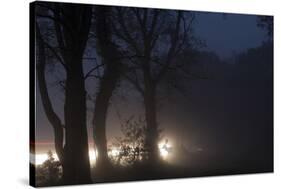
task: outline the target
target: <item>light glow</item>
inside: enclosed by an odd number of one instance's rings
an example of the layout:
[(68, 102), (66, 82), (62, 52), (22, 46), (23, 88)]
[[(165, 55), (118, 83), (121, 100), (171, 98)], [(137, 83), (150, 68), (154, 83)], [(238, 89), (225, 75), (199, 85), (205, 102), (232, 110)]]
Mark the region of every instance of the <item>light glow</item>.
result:
[(90, 149), (89, 154), (90, 163), (93, 165), (96, 163), (96, 160), (98, 156), (98, 154), (97, 150), (91, 150)]
[[(36, 166), (41, 165), (49, 158), (47, 153), (43, 153), (39, 154), (36, 154), (35, 157), (35, 164)], [(90, 150), (89, 153), (90, 163), (94, 165), (96, 162), (96, 161), (98, 154), (96, 150)], [(53, 152), (53, 157), (55, 161), (59, 161), (57, 154)], [(31, 160), (33, 164), (33, 160), (31, 158)], [(33, 155), (32, 157), (34, 157)]]
[(120, 152), (120, 151), (121, 150), (114, 148), (110, 151), (110, 155), (115, 156), (113, 157), (119, 156)]
[(167, 159), (170, 153), (171, 146), (168, 142), (168, 140), (164, 141), (166, 142), (160, 142), (158, 145), (160, 155), (163, 159)]
[(169, 153), (166, 149), (160, 148), (160, 155), (164, 158), (166, 158), (167, 157)]
[[(171, 152), (170, 150), (171, 148), (171, 144), (168, 143), (168, 141), (163, 141), (158, 144), (159, 152), (161, 157), (166, 160), (169, 156)], [(35, 157), (35, 164), (36, 166), (41, 165), (49, 158), (47, 153), (42, 153), (40, 154), (36, 154)], [(91, 165), (95, 165), (97, 160), (98, 154), (97, 150), (93, 149), (92, 149), (90, 150), (89, 151), (89, 156)], [(108, 153), (110, 156), (117, 157), (119, 156), (121, 151), (117, 148), (112, 148), (112, 149), (108, 151)], [(53, 153), (53, 157), (55, 161), (59, 161), (57, 154), (54, 151)], [(32, 155), (31, 162), (34, 163), (34, 155)]]
[[(48, 161), (48, 154), (46, 153), (44, 154), (36, 154), (35, 159), (35, 164), (38, 165), (42, 165), (47, 159)], [(55, 161), (58, 161), (58, 156), (54, 153), (53, 152), (53, 157)]]

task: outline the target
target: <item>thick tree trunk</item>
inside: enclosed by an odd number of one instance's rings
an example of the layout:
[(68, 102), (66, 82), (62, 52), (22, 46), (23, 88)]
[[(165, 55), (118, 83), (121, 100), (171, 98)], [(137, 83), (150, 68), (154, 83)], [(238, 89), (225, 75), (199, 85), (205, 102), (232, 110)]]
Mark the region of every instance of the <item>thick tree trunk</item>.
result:
[(60, 50), (66, 69), (65, 98), (64, 112), (65, 128), (64, 165), (63, 180), (65, 184), (72, 184), (91, 183), (91, 177), (89, 155), (88, 141), (86, 121), (86, 94), (83, 67), (83, 55), (88, 39), (89, 29), (91, 24), (92, 8), (86, 5), (78, 7), (71, 5), (65, 5), (60, 7), (59, 6), (55, 7), (56, 12), (54, 17), (61, 22), (56, 21), (55, 24), (56, 35)]
[[(63, 172), (63, 184), (74, 184), (91, 183), (90, 163), (89, 158), (88, 140), (86, 122), (86, 95), (82, 61), (85, 48), (88, 40), (88, 36), (91, 23), (92, 7), (85, 5), (78, 6), (68, 5), (54, 4), (50, 12), (54, 12), (53, 18), (55, 32), (60, 54), (55, 57), (62, 63), (65, 68), (66, 74), (65, 99), (64, 109), (65, 133), (65, 138), (63, 138), (63, 126), (57, 115), (53, 111), (50, 100), (48, 96), (44, 73), (45, 63), (39, 60), (38, 75), (39, 87), (45, 112), (54, 129), (56, 152), (62, 164)], [(52, 45), (48, 44), (48, 47), (52, 49)], [(50, 18), (47, 14), (46, 18)], [(43, 39), (41, 39), (42, 45), (43, 43)], [(39, 50), (43, 52), (41, 47)], [(65, 142), (63, 147), (63, 141)]]
[(53, 127), (55, 139), (55, 148), (63, 169), (63, 182), (66, 184), (70, 184), (91, 183), (90, 165), (88, 151), (88, 141), (86, 123), (86, 101), (85, 94), (84, 77), (82, 67), (82, 59), (77, 59), (73, 58), (73, 63), (69, 62), (68, 66), (67, 77), (66, 81), (65, 102), (65, 145), (63, 148), (63, 126), (59, 118), (55, 113), (52, 107), (48, 94), (45, 76), (45, 53), (43, 41), (40, 33), (39, 27), (37, 27), (38, 43), (38, 53), (37, 76), (39, 88), (41, 95), (42, 103), (46, 113), (46, 115)]
[(113, 43), (111, 39), (110, 18), (109, 19), (110, 8), (100, 7), (95, 9), (97, 14), (96, 21), (97, 49), (98, 53), (101, 56), (102, 62), (104, 65), (104, 73), (102, 78), (100, 82), (99, 90), (97, 94), (95, 105), (93, 121), (93, 134), (98, 153), (97, 161), (96, 166), (102, 169), (107, 168), (110, 164), (108, 157), (107, 149), (106, 132), (106, 123), (107, 113), (111, 97), (116, 87), (121, 75), (121, 64), (119, 55), (117, 47)]
[(151, 75), (150, 64), (149, 60), (147, 57), (150, 57), (149, 52), (146, 52), (146, 58), (143, 61), (143, 66), (144, 88), (144, 105), (145, 109), (146, 127), (145, 145), (148, 152), (148, 158), (149, 162), (153, 162), (153, 163), (157, 162), (159, 158), (158, 141), (159, 136), (158, 135), (157, 115), (156, 108), (156, 84)]
[(93, 121), (94, 128), (93, 131), (94, 140), (97, 148), (98, 153), (97, 164), (96, 162), (97, 167), (108, 167), (110, 164), (108, 157), (107, 151), (106, 130), (106, 122), (108, 107), (109, 107), (110, 99), (118, 81), (119, 77), (116, 73), (117, 70), (111, 69), (107, 69), (104, 77), (101, 82), (99, 91), (97, 94), (95, 105)]
[(159, 160), (158, 139), (159, 137), (157, 121), (156, 102), (156, 89), (155, 85), (151, 82), (150, 82), (145, 85), (144, 97), (145, 115), (147, 127), (146, 128), (146, 133), (145, 144), (146, 148), (148, 151), (148, 158), (149, 162), (156, 162)]
[(65, 134), (64, 163), (65, 168), (63, 178), (66, 184), (91, 183), (90, 164), (89, 157), (88, 140), (86, 122), (86, 95), (84, 79), (82, 64), (82, 59), (80, 56), (79, 58), (73, 57), (71, 62), (68, 62), (68, 67), (66, 83), (65, 92), (65, 105), (64, 109), (65, 115), (65, 124), (66, 130)]

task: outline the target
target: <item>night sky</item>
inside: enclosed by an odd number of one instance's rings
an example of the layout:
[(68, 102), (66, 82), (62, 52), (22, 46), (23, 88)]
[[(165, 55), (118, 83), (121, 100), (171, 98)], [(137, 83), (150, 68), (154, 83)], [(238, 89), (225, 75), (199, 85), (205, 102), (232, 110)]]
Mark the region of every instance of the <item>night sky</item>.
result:
[[(193, 90), (188, 97), (184, 97), (174, 98), (177, 100), (159, 102), (158, 121), (159, 126), (165, 130), (162, 132), (163, 138), (168, 138), (171, 143), (183, 143), (193, 149), (201, 149), (209, 154), (210, 158), (215, 155), (225, 157), (222, 153), (232, 156), (239, 156), (239, 154), (249, 154), (249, 149), (257, 145), (256, 140), (243, 147), (248, 140), (247, 135), (253, 134), (254, 139), (258, 138), (260, 134), (265, 130), (264, 125), (260, 127), (256, 133), (251, 131), (256, 130), (253, 124), (259, 122), (264, 122), (265, 125), (272, 122), (270, 122), (272, 112), (264, 112), (264, 110), (270, 110), (271, 106), (272, 94), (264, 92), (260, 93), (260, 88), (252, 87), (245, 92), (246, 87), (239, 84), (230, 85), (228, 81), (233, 81), (232, 78), (227, 77), (214, 81), (194, 81), (188, 85)], [(205, 42), (206, 46), (200, 50), (215, 52), (222, 59), (230, 58), (233, 53), (239, 53), (251, 48), (260, 46), (265, 39), (266, 32), (256, 26), (256, 16), (248, 15), (229, 14), (225, 15), (220, 13), (207, 13), (197, 12), (194, 27), (194, 35)], [(132, 87), (124, 83), (123, 87), (119, 88), (112, 100), (107, 121), (107, 138), (110, 141), (120, 134), (120, 114), (122, 119), (129, 118), (129, 114), (143, 115), (143, 109), (141, 99), (138, 93), (133, 90)], [(37, 106), (36, 117), (36, 151), (40, 153), (53, 148), (53, 132), (50, 124), (46, 117), (42, 106), (39, 92), (37, 86), (36, 97)], [(63, 92), (53, 83), (63, 73), (58, 69), (52, 71), (50, 67), (50, 71), (47, 75), (49, 86), (49, 91), (55, 111), (63, 118)], [(89, 109), (88, 116), (89, 140), (92, 141), (92, 113)], [(85, 62), (85, 70), (90, 68), (90, 62)], [(266, 117), (256, 121), (255, 117)], [(239, 153), (233, 154), (234, 147)], [(91, 87), (92, 94), (94, 91), (95, 87)], [(262, 102), (257, 106), (256, 101)], [(86, 84), (89, 88), (89, 80)], [(121, 96), (127, 96), (124, 100)]]
[(195, 32), (198, 37), (205, 41), (208, 49), (213, 51), (217, 53), (220, 57), (225, 58), (231, 56), (233, 52), (238, 53), (249, 48), (255, 47), (260, 45), (264, 39), (266, 33), (264, 31), (257, 27), (256, 23), (257, 19), (255, 15), (228, 14), (214, 13), (200, 13), (196, 15), (197, 19), (194, 28)]

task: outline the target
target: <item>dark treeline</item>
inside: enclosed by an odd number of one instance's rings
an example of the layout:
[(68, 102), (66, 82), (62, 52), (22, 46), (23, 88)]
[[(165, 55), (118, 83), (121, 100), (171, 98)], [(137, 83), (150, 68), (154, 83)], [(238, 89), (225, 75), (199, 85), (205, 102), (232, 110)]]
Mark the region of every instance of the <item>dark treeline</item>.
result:
[[(180, 119), (185, 122), (192, 118), (193, 125), (188, 126), (187, 132), (191, 130), (193, 135), (201, 136), (196, 139), (200, 141), (202, 148), (210, 150), (205, 150), (204, 156), (195, 156), (196, 160), (193, 166), (198, 169), (207, 167), (210, 169), (216, 169), (223, 172), (227, 170), (233, 173), (245, 170), (252, 172), (257, 172), (261, 170), (268, 171), (272, 171), (273, 163), (273, 59), (273, 47), (271, 42), (267, 42), (259, 47), (248, 49), (247, 51), (237, 54), (228, 60), (221, 60), (214, 53), (204, 52), (200, 52), (200, 58), (197, 59), (197, 64), (193, 69), (198, 69), (203, 67), (208, 71), (206, 75), (209, 78), (205, 80), (198, 80), (184, 84), (191, 90), (186, 103), (181, 105), (182, 101), (175, 94), (171, 94), (174, 103), (180, 111), (174, 112), (174, 119)], [(189, 116), (188, 119), (182, 119), (184, 112), (188, 112)]]
[[(158, 144), (161, 138), (160, 115), (159, 117), (160, 105), (166, 105), (159, 97), (164, 95), (171, 96), (180, 94), (182, 99), (196, 96), (195, 101), (201, 101), (197, 107), (189, 106), (196, 112), (202, 104), (205, 109), (203, 101), (199, 98), (201, 94), (196, 95), (198, 87), (206, 90), (215, 82), (224, 85), (238, 87), (241, 93), (249, 93), (249, 97), (255, 96), (257, 100), (265, 99), (262, 91), (272, 91), (272, 49), (272, 22), (265, 17), (259, 17), (257, 24), (268, 31), (269, 41), (258, 47), (237, 55), (230, 60), (221, 60), (215, 53), (200, 51), (200, 40), (195, 37), (193, 30), (193, 24), (197, 14), (187, 11), (135, 8), (85, 5), (58, 3), (35, 2), (37, 76), (38, 86), (45, 114), (53, 129), (55, 148), (59, 161), (60, 169), (50, 153), (48, 162), (44, 164), (43, 169), (61, 176), (58, 180), (52, 177), (44, 185), (77, 184), (108, 181), (165, 178), (183, 176), (194, 176), (186, 173), (184, 169), (173, 168), (163, 171), (160, 167), (166, 167), (160, 156)], [(120, 88), (126, 89), (131, 88), (134, 92), (134, 100), (141, 103), (143, 116), (138, 119), (132, 115), (120, 128), (125, 137), (118, 140), (118, 147), (124, 150), (114, 161), (108, 156), (107, 125), (108, 113), (112, 106), (113, 98)], [(46, 76), (53, 73), (48, 72), (48, 66), (63, 72), (56, 82), (61, 89), (63, 96), (63, 113), (58, 112), (58, 105), (52, 102), (52, 97)], [(95, 169), (90, 168), (88, 136), (87, 127), (87, 114), (92, 114), (92, 120), (90, 124), (93, 138), (98, 154)], [(118, 172), (115, 165), (120, 163), (123, 158), (129, 164), (135, 163), (134, 172), (126, 172), (122, 166)], [(271, 129), (268, 133), (263, 150), (267, 153), (266, 147), (271, 144)], [(264, 124), (270, 122), (272, 111), (265, 115), (267, 119)], [(201, 110), (197, 112), (203, 117), (209, 117)], [(243, 90), (249, 86), (255, 86), (255, 90)], [(219, 94), (224, 93), (222, 88), (215, 92)], [(265, 129), (262, 123), (260, 128), (263, 133)], [(128, 144), (132, 144), (133, 148), (128, 150)], [(221, 103), (218, 99), (213, 103)], [(264, 109), (272, 110), (272, 106)], [(267, 100), (264, 105), (268, 104)]]

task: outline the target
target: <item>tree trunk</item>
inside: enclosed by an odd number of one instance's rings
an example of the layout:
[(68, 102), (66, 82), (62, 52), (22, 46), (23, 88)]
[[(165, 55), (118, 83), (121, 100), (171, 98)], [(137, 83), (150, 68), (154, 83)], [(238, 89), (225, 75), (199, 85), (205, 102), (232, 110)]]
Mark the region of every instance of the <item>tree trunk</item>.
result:
[(90, 6), (84, 5), (78, 7), (68, 4), (70, 5), (57, 6), (54, 8), (55, 12), (55, 19), (60, 21), (54, 21), (57, 41), (59, 45), (60, 51), (65, 64), (66, 70), (65, 97), (64, 111), (65, 127), (64, 166), (63, 178), (64, 184), (74, 184), (91, 183), (91, 177), (89, 155), (88, 141), (86, 121), (86, 96), (85, 83), (83, 69), (83, 55), (88, 39), (89, 30), (91, 25), (92, 9)]
[(146, 128), (146, 133), (145, 144), (146, 148), (148, 151), (148, 158), (149, 162), (155, 162), (159, 160), (158, 140), (159, 136), (158, 135), (157, 114), (156, 109), (156, 88), (154, 84), (149, 82), (147, 85), (145, 85), (144, 97), (145, 115), (147, 127)]
[(119, 77), (116, 73), (116, 70), (107, 68), (105, 75), (101, 82), (99, 91), (97, 94), (95, 105), (93, 121), (94, 128), (93, 131), (94, 140), (97, 148), (98, 153), (97, 162), (97, 167), (106, 167), (111, 164), (110, 163), (108, 157), (107, 151), (106, 130), (106, 120), (110, 99), (116, 86)]
[[(63, 172), (63, 184), (74, 184), (91, 183), (90, 165), (89, 156), (88, 141), (86, 121), (86, 95), (82, 61), (84, 52), (88, 39), (89, 30), (91, 25), (92, 11), (92, 7), (87, 5), (75, 6), (68, 4), (53, 4), (51, 7), (54, 14), (52, 17), (54, 22), (54, 28), (59, 49), (60, 56), (56, 55), (57, 60), (62, 63), (65, 68), (66, 74), (65, 99), (64, 109), (65, 133), (65, 139), (63, 135), (63, 127), (61, 121), (52, 108), (51, 102), (48, 95), (44, 72), (45, 68), (45, 61), (44, 48), (42, 45), (47, 43), (43, 41), (38, 25), (37, 26), (37, 32), (40, 36), (39, 57), (43, 57), (38, 62), (38, 74), (39, 88), (41, 95), (44, 108), (48, 119), (52, 124), (54, 131), (56, 152), (62, 164)], [(48, 44), (47, 46), (52, 49), (52, 45)], [(45, 18), (51, 18), (47, 14)], [(63, 147), (63, 140), (65, 144)]]
[(65, 97), (65, 145), (63, 148), (63, 126), (59, 118), (55, 113), (52, 107), (48, 94), (45, 76), (45, 69), (46, 63), (44, 45), (42, 37), (38, 25), (37, 27), (38, 51), (37, 76), (38, 80), (39, 90), (41, 94), (42, 103), (47, 117), (53, 127), (55, 139), (55, 149), (63, 168), (63, 180), (64, 184), (72, 184), (91, 183), (90, 168), (88, 149), (88, 141), (86, 123), (86, 103), (85, 92), (84, 77), (82, 67), (82, 58), (78, 59), (73, 57), (74, 62), (69, 62), (67, 73)]
[(86, 122), (86, 96), (84, 78), (82, 64), (82, 58), (73, 57), (72, 62), (68, 62), (68, 67), (66, 83), (65, 92), (65, 105), (64, 109), (65, 115), (65, 121), (66, 129), (65, 133), (64, 164), (65, 168), (63, 178), (66, 184), (70, 184), (91, 183), (88, 141)]
[(95, 103), (93, 122), (93, 134), (98, 153), (97, 162), (97, 167), (105, 168), (109, 166), (110, 164), (108, 157), (107, 149), (106, 132), (106, 123), (107, 113), (111, 97), (116, 87), (118, 82), (121, 75), (121, 64), (117, 47), (113, 43), (111, 39), (110, 18), (109, 19), (110, 8), (103, 7), (99, 7), (95, 9), (97, 14), (96, 21), (97, 49), (99, 55), (101, 56), (102, 62), (104, 65), (104, 73), (102, 78), (100, 84)]
[(148, 158), (149, 162), (155, 162), (159, 159), (158, 140), (159, 136), (158, 135), (157, 114), (156, 109), (156, 84), (153, 79), (151, 75), (150, 65), (149, 58), (149, 52), (147, 52), (145, 57), (143, 61), (143, 68), (144, 86), (144, 101), (146, 124), (146, 129), (145, 146), (148, 151)]

